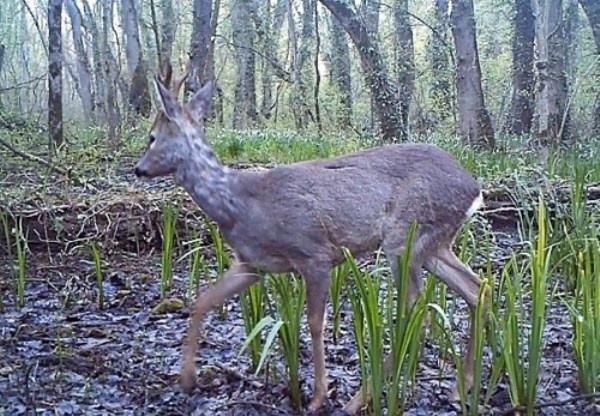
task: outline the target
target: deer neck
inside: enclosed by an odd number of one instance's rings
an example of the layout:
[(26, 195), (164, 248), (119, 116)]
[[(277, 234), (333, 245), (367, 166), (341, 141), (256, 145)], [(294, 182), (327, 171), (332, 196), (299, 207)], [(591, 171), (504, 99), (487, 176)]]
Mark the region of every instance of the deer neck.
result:
[(238, 209), (236, 202), (231, 190), (231, 184), (234, 177), (231, 170), (222, 165), (211, 147), (201, 139), (191, 139), (190, 144), (190, 154), (181, 164), (175, 174), (176, 181), (189, 193), (192, 198), (209, 217), (218, 224), (220, 228), (227, 228), (232, 226), (235, 220)]

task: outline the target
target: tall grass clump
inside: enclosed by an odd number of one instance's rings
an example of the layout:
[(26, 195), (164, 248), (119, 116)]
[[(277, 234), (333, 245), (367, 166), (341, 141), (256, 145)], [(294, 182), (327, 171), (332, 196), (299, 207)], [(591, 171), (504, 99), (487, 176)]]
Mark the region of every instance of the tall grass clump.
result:
[(269, 277), (274, 294), (274, 299), (279, 319), (283, 322), (278, 329), (279, 340), (286, 363), (290, 396), (295, 407), (298, 409), (302, 408), (300, 385), (300, 368), (299, 345), (301, 322), (304, 306), (306, 299), (305, 280), (292, 273), (281, 275), (273, 275)]
[(596, 238), (585, 242), (584, 250), (578, 253), (577, 258), (578, 269), (577, 274), (577, 284), (574, 298), (566, 302), (571, 314), (571, 319), (574, 335), (572, 341), (573, 349), (575, 354), (580, 387), (583, 393), (591, 394), (600, 392), (600, 244)]
[(330, 293), (330, 300), (332, 308), (333, 334), (333, 340), (336, 345), (337, 343), (340, 330), (340, 316), (343, 299), (342, 300), (341, 294), (342, 290), (346, 283), (350, 270), (349, 262), (345, 262), (335, 267), (332, 272), (332, 277), (329, 291)]
[(419, 296), (413, 305), (408, 305), (408, 284), (410, 277), (410, 255), (416, 227), (414, 223), (410, 229), (405, 250), (398, 258), (399, 270), (399, 276), (392, 276), (394, 283), (388, 285), (387, 301), (385, 305), (386, 325), (389, 329), (390, 351), (390, 377), (386, 380), (388, 415), (402, 414), (409, 391), (409, 387), (414, 385), (421, 344), (421, 339), (420, 335), (427, 310), (428, 302), (432, 297), (434, 286), (430, 280), (426, 286), (424, 293)]
[[(348, 286), (348, 294), (352, 308), (354, 329), (358, 351), (363, 385), (361, 393), (372, 399), (372, 414), (377, 415), (382, 414), (382, 401), (384, 390), (387, 391), (387, 414), (392, 415), (402, 413), (411, 386), (414, 382), (421, 344), (421, 330), (428, 306), (443, 314), (439, 308), (428, 303), (432, 296), (434, 287), (430, 281), (410, 309), (408, 303), (408, 280), (410, 276), (410, 255), (416, 224), (410, 230), (405, 251), (399, 258), (399, 276), (391, 276), (386, 292), (380, 293), (383, 276), (380, 272), (381, 268), (376, 266), (374, 271), (361, 272), (349, 251), (344, 248), (344, 255), (354, 277), (353, 284)], [(383, 354), (384, 340), (389, 339), (390, 352), (384, 363)]]
[(161, 298), (165, 298), (167, 292), (172, 286), (172, 279), (173, 275), (172, 264), (177, 218), (178, 215), (172, 204), (167, 203), (163, 206), (162, 217), (162, 227), (161, 225), (162, 237), (161, 278), (160, 287)]
[[(506, 308), (505, 315), (500, 321), (502, 347), (509, 383), (509, 390), (511, 401), (515, 406), (526, 406), (528, 415), (533, 416), (543, 345), (542, 336), (546, 319), (547, 280), (551, 262), (551, 248), (547, 244), (547, 234), (548, 220), (544, 201), (540, 197), (537, 212), (537, 234), (533, 238), (530, 244), (526, 268), (519, 268), (517, 260), (514, 255), (503, 271), (500, 285), (502, 290), (506, 295)], [(526, 284), (526, 275), (531, 279), (531, 283)]]
[(16, 230), (15, 240), (17, 260), (17, 303), (19, 307), (23, 307), (25, 303), (26, 268), (26, 255), (28, 238), (23, 233), (22, 225), (21, 222)]
[[(213, 247), (215, 251), (216, 269), (216, 279), (221, 279), (230, 263), (229, 255), (225, 249), (224, 241), (216, 225), (211, 220), (207, 219), (206, 224), (213, 243)], [(226, 304), (223, 303), (215, 308), (221, 318), (224, 318), (226, 313)]]
[[(257, 283), (249, 287), (245, 292), (240, 294), (240, 300), (243, 320), (249, 346), (253, 369), (258, 372), (265, 358), (266, 351), (264, 351), (260, 334), (263, 328), (270, 324), (274, 324), (274, 319), (266, 316), (266, 312), (267, 294), (264, 279), (260, 279)], [(267, 347), (272, 346), (267, 343)], [(275, 338), (269, 338), (271, 341)]]
[(103, 310), (104, 306), (104, 297), (103, 277), (101, 259), (100, 253), (98, 248), (95, 242), (90, 243), (90, 249), (94, 265), (94, 269), (97, 287), (98, 292), (97, 299), (98, 307)]

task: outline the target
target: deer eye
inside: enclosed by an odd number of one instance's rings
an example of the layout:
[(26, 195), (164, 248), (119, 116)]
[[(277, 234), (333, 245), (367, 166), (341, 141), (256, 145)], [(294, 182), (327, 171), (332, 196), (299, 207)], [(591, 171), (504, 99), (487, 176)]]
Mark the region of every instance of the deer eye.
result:
[(156, 138), (152, 133), (149, 138), (149, 143), (147, 144), (152, 145), (156, 140)]

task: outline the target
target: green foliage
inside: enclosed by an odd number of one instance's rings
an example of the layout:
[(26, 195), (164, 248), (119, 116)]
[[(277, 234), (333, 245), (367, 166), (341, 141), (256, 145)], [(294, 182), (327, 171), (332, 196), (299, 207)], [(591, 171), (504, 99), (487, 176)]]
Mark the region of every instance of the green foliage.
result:
[(303, 279), (293, 274), (271, 276), (270, 281), (274, 290), (274, 298), (277, 312), (282, 322), (278, 329), (279, 340), (281, 345), (287, 367), (288, 385), (291, 399), (296, 408), (300, 409), (302, 405), (301, 401), (300, 380), (300, 365), (299, 346), (301, 323), (301, 319), (306, 298), (305, 283)]
[[(264, 325), (272, 324), (272, 318), (265, 316), (267, 303), (267, 293), (265, 283), (262, 278), (260, 281), (252, 286), (244, 293), (240, 294), (240, 300), (242, 311), (242, 315), (246, 332), (250, 346), (250, 350), (252, 363), (257, 374), (265, 359), (266, 351), (270, 350), (270, 346), (274, 338), (270, 336), (263, 349), (261, 337), (257, 336)], [(259, 332), (255, 332), (260, 328)]]
[(344, 299), (341, 298), (342, 290), (346, 283), (350, 270), (349, 262), (345, 262), (334, 268), (332, 272), (332, 277), (330, 287), (330, 300), (333, 312), (332, 311), (333, 333), (333, 341), (337, 344), (340, 328), (340, 314)]
[[(529, 415), (533, 415), (538, 382), (543, 342), (543, 332), (546, 320), (547, 280), (550, 270), (551, 248), (547, 244), (548, 219), (546, 215), (546, 207), (544, 201), (540, 199), (537, 214), (537, 220), (538, 226), (537, 233), (531, 241), (527, 269), (518, 269), (517, 259), (514, 255), (503, 272), (500, 284), (502, 289), (506, 295), (506, 310), (500, 324), (502, 346), (506, 368), (509, 380), (509, 390), (512, 403), (516, 406), (523, 405), (527, 407)], [(530, 276), (532, 283), (527, 291), (524, 279), (526, 275)]]
[(161, 283), (160, 287), (161, 297), (165, 298), (168, 290), (172, 287), (172, 279), (173, 275), (172, 266), (172, 261), (174, 249), (174, 243), (176, 231), (177, 218), (178, 214), (176, 210), (171, 203), (167, 203), (163, 206), (162, 225), (161, 229), (162, 233)]
[(97, 299), (98, 307), (103, 310), (104, 306), (104, 295), (103, 278), (101, 258), (99, 250), (96, 243), (92, 242), (90, 245), (90, 250), (92, 255), (94, 266), (95, 275), (98, 293)]
[(577, 364), (580, 386), (583, 393), (596, 393), (600, 391), (600, 243), (596, 239), (585, 242), (584, 249), (577, 254), (577, 284), (575, 298), (565, 302), (570, 310), (574, 335), (572, 342)]

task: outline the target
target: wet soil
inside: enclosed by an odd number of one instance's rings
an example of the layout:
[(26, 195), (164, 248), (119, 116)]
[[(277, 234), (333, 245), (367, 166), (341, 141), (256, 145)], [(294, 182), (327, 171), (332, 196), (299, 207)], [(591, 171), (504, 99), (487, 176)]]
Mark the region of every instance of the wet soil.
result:
[[(192, 396), (182, 393), (177, 381), (191, 301), (186, 262), (176, 263), (171, 296), (185, 301), (183, 308), (162, 314), (152, 313), (153, 308), (160, 303), (160, 256), (151, 244), (147, 250), (136, 251), (126, 244), (103, 253), (104, 308), (98, 306), (93, 264), (87, 247), (73, 245), (67, 250), (44, 250), (42, 244), (28, 255), (25, 300), (23, 308), (17, 308), (14, 290), (15, 261), (0, 246), (0, 287), (1, 291), (0, 338), (0, 415), (46, 414), (71, 415), (280, 415), (304, 413), (294, 409), (286, 391), (284, 361), (277, 352), (268, 363), (269, 377), (253, 375), (249, 356), (239, 353), (245, 334), (238, 297), (233, 298), (225, 304), (223, 312), (213, 311), (205, 318), (197, 361), (199, 385)], [(576, 368), (572, 350), (569, 314), (559, 301), (549, 305), (539, 392), (539, 403), (560, 403), (539, 408), (539, 415), (577, 415), (600, 414), (597, 407), (577, 399), (578, 393)], [(327, 403), (318, 414), (336, 414), (360, 386), (359, 364), (352, 329), (352, 314), (347, 301), (341, 316), (341, 333), (337, 343), (332, 342), (331, 324), (327, 325), (326, 348), (330, 390)], [(440, 359), (440, 347), (429, 340), (421, 354), (415, 390), (406, 407), (407, 415), (459, 415), (461, 409), (447, 400), (453, 386), (453, 364)], [(309, 334), (304, 320), (301, 336), (301, 375), (304, 406), (310, 400), (312, 388), (312, 360)], [(490, 404), (479, 408), (479, 414), (512, 414), (507, 385), (503, 381), (491, 394)], [(511, 251), (521, 249), (514, 234), (497, 230), (493, 256), (498, 269)], [(461, 300), (451, 317), (455, 339), (463, 344), (468, 332), (467, 309)], [(486, 367), (489, 368), (490, 352), (486, 346)], [(488, 372), (482, 387), (486, 394)], [(477, 257), (471, 264), (477, 268)]]

